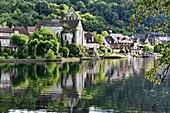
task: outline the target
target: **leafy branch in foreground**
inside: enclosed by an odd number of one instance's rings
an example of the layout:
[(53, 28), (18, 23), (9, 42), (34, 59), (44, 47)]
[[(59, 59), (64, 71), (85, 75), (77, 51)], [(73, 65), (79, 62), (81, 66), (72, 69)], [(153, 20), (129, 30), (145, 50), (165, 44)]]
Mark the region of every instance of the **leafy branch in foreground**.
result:
[[(131, 25), (135, 27), (135, 26), (140, 27), (140, 24), (144, 21), (151, 19), (153, 19), (153, 20), (149, 22), (150, 24), (150, 26), (148, 28), (149, 31), (159, 31), (165, 32), (168, 28), (169, 30), (170, 25), (169, 21), (166, 21), (170, 19), (164, 19), (164, 22), (162, 23), (154, 21), (154, 18), (158, 17), (159, 16), (163, 15), (166, 17), (164, 18), (169, 18), (170, 14), (170, 1), (168, 0), (139, 0), (136, 4), (136, 8), (135, 12), (134, 12), (131, 17), (132, 21)], [(151, 69), (145, 74), (145, 78), (152, 82), (156, 84), (158, 84), (162, 83), (165, 79), (167, 75), (169, 70), (170, 70), (170, 43), (166, 44), (160, 44), (161, 48), (162, 49), (163, 49), (162, 55), (158, 60), (157, 66)]]
[(151, 69), (152, 70), (147, 71), (145, 75), (145, 78), (152, 82), (156, 84), (159, 84), (165, 81), (166, 76), (167, 76), (170, 69), (170, 43), (166, 44), (160, 44), (161, 48), (163, 48), (163, 52), (161, 57), (158, 59), (158, 63), (156, 67)]
[[(170, 19), (165, 19), (165, 18), (169, 18), (170, 12), (170, 1), (168, 0), (140, 0), (140, 1), (136, 3), (136, 9), (134, 13), (133, 13), (131, 17), (132, 21), (132, 26), (135, 26), (140, 27), (140, 23), (141, 24), (147, 19), (149, 22), (150, 23), (149, 26), (146, 27), (147, 30), (152, 31), (161, 31), (163, 32), (167, 30), (170, 26), (169, 22), (168, 20)], [(165, 22), (161, 22), (155, 21), (155, 18), (159, 18), (160, 16), (164, 16), (164, 21)]]

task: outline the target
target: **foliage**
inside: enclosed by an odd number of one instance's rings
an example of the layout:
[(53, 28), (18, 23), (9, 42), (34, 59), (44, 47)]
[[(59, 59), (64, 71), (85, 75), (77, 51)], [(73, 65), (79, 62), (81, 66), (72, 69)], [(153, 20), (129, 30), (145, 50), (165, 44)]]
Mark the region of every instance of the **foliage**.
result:
[(50, 12), (48, 4), (46, 1), (38, 1), (35, 5), (35, 11), (39, 13), (39, 14), (43, 14), (48, 15), (50, 13), (49, 10)]
[[(59, 54), (58, 53), (60, 44), (59, 45), (58, 39), (54, 33), (43, 27), (38, 31), (36, 31), (29, 36), (29, 44), (32, 44), (29, 46), (34, 45), (35, 45), (34, 47), (30, 47), (30, 50), (34, 50), (34, 52), (32, 51), (31, 55), (35, 54), (35, 53), (38, 55), (40, 55), (44, 57), (44, 56), (50, 48), (51, 49), (52, 49), (55, 55)], [(36, 52), (35, 51), (36, 49)]]
[(154, 47), (154, 52), (157, 53), (161, 53), (162, 52), (162, 48), (161, 48), (160, 44), (156, 44)]
[(68, 57), (69, 55), (69, 49), (67, 47), (63, 47), (61, 48), (60, 49), (60, 53), (61, 53), (63, 57)]
[(6, 59), (8, 59), (9, 56), (7, 55), (9, 54), (4, 52), (3, 55), (5, 58)]
[(28, 42), (28, 37), (26, 35), (20, 34), (15, 34), (11, 36), (11, 40), (13, 44), (19, 47), (25, 46)]
[(158, 84), (162, 83), (165, 79), (169, 71), (170, 67), (170, 43), (166, 44), (160, 44), (160, 47), (164, 50), (162, 51), (162, 55), (158, 60), (158, 62), (155, 68), (153, 68), (146, 73), (145, 76), (148, 80), (156, 84)]
[(75, 56), (79, 56), (80, 52), (80, 48), (75, 44), (74, 43), (69, 45), (69, 49), (70, 55)]
[[(92, 32), (93, 35), (97, 42), (101, 45), (103, 45), (104, 41), (103, 36), (102, 35), (97, 33), (98, 32)], [(104, 35), (104, 34), (103, 33), (103, 35)]]
[(8, 48), (4, 48), (3, 53), (7, 53), (8, 55), (12, 55), (12, 51)]
[(56, 57), (56, 56), (52, 50), (50, 49), (49, 49), (46, 55), (46, 59), (50, 60), (54, 60)]
[(147, 52), (153, 52), (153, 46), (149, 45), (150, 44), (145, 44), (142, 50), (142, 51)]
[(132, 21), (132, 24), (135, 25), (136, 23), (136, 26), (140, 27), (140, 24), (145, 22), (147, 18), (147, 20), (149, 20), (148, 24), (150, 24), (147, 26), (147, 30), (154, 31), (161, 31), (166, 32), (164, 31), (168, 30), (168, 26), (170, 25), (168, 19), (169, 21), (169, 14), (170, 4), (169, 0), (164, 0), (154, 1), (150, 0), (146, 1), (147, 0), (140, 0), (142, 1), (138, 1), (136, 5), (136, 8), (134, 13), (131, 17)]
[[(157, 2), (155, 0), (152, 4), (151, 0), (147, 2), (146, 0), (136, 1), (138, 0), (112, 0), (114, 1), (108, 0), (72, 0), (37, 0), (39, 1), (31, 0), (15, 0), (11, 2), (10, 0), (1, 0), (0, 9), (0, 25), (4, 27), (7, 26), (11, 27), (12, 25), (21, 26), (34, 26), (36, 25), (38, 20), (43, 20), (62, 19), (67, 12), (69, 7), (71, 6), (77, 11), (78, 11), (82, 21), (84, 30), (93, 32), (94, 30), (98, 33), (100, 33), (104, 30), (108, 31), (111, 30), (116, 33), (119, 33), (128, 34), (132, 33), (132, 29), (130, 25), (131, 20), (130, 17), (134, 12), (135, 16), (133, 14), (132, 19), (135, 21), (141, 20), (135, 15), (140, 13), (145, 14), (150, 14), (150, 17), (148, 19), (144, 19), (144, 20), (139, 27), (137, 24), (134, 28), (137, 32), (138, 33), (143, 33), (147, 32), (147, 28), (159, 26), (164, 25), (166, 26), (170, 23), (167, 23), (170, 18), (169, 16), (165, 17), (169, 7), (168, 4), (168, 0), (161, 0), (160, 4), (156, 5)], [(136, 11), (135, 12), (135, 3), (139, 3), (137, 5)], [(158, 14), (155, 18), (154, 13), (155, 12)], [(167, 28), (167, 33), (169, 33), (170, 32)], [(144, 11), (148, 9), (150, 11)], [(145, 6), (146, 2), (148, 5)], [(144, 17), (143, 15), (139, 18)], [(153, 6), (155, 5), (156, 7)]]
[[(149, 26), (147, 29), (151, 31), (160, 31), (164, 32), (168, 31), (168, 30), (170, 26), (169, 22), (170, 8), (170, 1), (168, 0), (158, 0), (160, 1), (154, 0), (139, 0), (136, 5), (136, 9), (133, 15), (131, 16), (132, 20), (132, 24), (135, 26), (136, 23), (139, 27), (142, 22), (146, 21), (146, 19), (149, 20)], [(163, 82), (170, 68), (170, 43), (166, 44), (162, 44), (156, 45), (155, 50), (159, 52), (162, 51), (162, 56), (158, 59), (158, 63), (156, 67), (148, 71), (145, 75), (146, 78), (152, 82), (156, 84), (159, 84)], [(163, 17), (162, 21), (159, 20)], [(149, 50), (148, 48), (145, 50)]]

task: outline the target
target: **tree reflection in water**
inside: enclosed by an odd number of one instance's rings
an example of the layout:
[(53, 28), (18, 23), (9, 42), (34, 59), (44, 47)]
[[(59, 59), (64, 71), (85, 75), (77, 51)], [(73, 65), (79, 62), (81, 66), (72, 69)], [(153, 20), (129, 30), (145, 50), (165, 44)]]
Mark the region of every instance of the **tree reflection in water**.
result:
[(1, 64), (0, 69), (1, 69), (0, 94), (0, 112), (6, 112), (11, 109), (21, 109), (34, 110), (45, 109), (52, 112), (78, 112), (82, 113), (90, 112), (90, 110), (96, 111), (115, 112), (158, 112), (165, 112), (170, 110), (168, 102), (169, 100), (169, 82), (168, 80), (164, 86), (156, 86), (144, 79), (144, 73), (149, 69), (155, 66), (155, 61), (152, 59), (143, 59), (132, 58), (128, 59), (111, 60), (87, 61), (56, 64), (58, 63), (46, 63), (24, 64)]

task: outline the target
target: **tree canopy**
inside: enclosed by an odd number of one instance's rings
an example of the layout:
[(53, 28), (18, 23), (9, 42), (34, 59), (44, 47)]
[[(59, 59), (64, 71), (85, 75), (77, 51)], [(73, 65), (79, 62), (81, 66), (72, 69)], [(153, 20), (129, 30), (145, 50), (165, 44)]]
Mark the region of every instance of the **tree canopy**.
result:
[[(130, 25), (131, 21), (131, 16), (134, 12), (134, 14), (132, 17), (133, 20), (138, 21), (138, 16), (134, 15), (137, 14), (141, 14), (146, 8), (150, 11), (145, 13), (149, 15), (149, 12), (153, 11), (149, 19), (146, 19), (142, 18), (143, 20), (140, 26), (136, 25), (135, 26), (134, 28), (137, 33), (146, 33), (149, 29), (147, 28), (155, 27), (160, 28), (156, 30), (162, 31), (159, 26), (165, 25), (166, 27), (168, 24), (168, 20), (170, 20), (170, 16), (166, 16), (168, 10), (165, 8), (169, 8), (168, 4), (169, 4), (168, 0), (161, 0), (160, 4), (161, 4), (158, 8), (162, 9), (158, 11), (159, 15), (155, 16), (152, 14), (156, 11), (156, 7), (153, 7), (157, 0), (151, 4), (152, 3), (150, 2), (154, 0), (149, 0), (145, 8), (145, 1), (143, 0), (139, 1), (135, 0), (45, 0), (39, 0), (41, 1), (33, 0), (12, 0), (14, 1), (6, 0), (1, 0), (0, 9), (0, 25), (3, 26), (8, 26), (10, 27), (14, 25), (19, 26), (34, 26), (36, 25), (38, 20), (43, 20), (62, 19), (67, 12), (69, 8), (69, 7), (73, 7), (77, 12), (81, 18), (82, 19), (83, 27), (85, 31), (88, 31), (100, 33), (104, 30), (108, 31), (111, 30), (115, 33), (121, 33), (125, 35), (129, 35), (133, 33)], [(170, 30), (166, 28), (166, 33), (170, 34)], [(137, 4), (136, 9), (137, 9), (135, 12), (135, 4)], [(161, 8), (159, 7), (162, 6)]]

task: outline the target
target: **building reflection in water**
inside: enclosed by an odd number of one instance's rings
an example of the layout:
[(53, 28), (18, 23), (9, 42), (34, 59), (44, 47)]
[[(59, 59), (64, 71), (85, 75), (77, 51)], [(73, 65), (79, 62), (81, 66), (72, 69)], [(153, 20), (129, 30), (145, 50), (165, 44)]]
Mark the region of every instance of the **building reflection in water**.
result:
[[(69, 109), (72, 111), (74, 107), (78, 104), (79, 99), (81, 99), (82, 92), (84, 87), (94, 83), (95, 82), (99, 80), (100, 81), (105, 80), (109, 81), (116, 80), (126, 79), (130, 77), (139, 76), (143, 76), (144, 72), (147, 71), (146, 67), (153, 67), (155, 64), (153, 60), (148, 59), (128, 58), (126, 59), (105, 60), (93, 61), (83, 61), (80, 63), (71, 63), (57, 64), (58, 68), (62, 67), (60, 70), (60, 76), (58, 81), (52, 86), (48, 86), (48, 88), (42, 92), (37, 92), (38, 97), (40, 104), (43, 100), (45, 101), (49, 100), (47, 101), (59, 100), (63, 98), (66, 102), (66, 105), (71, 108)], [(19, 67), (17, 71), (16, 68), (10, 68), (10, 71), (5, 71), (1, 70), (0, 91), (4, 91), (2, 89), (14, 92), (14, 95), (21, 90), (19, 89), (15, 89), (12, 85), (12, 79), (18, 76), (18, 72), (19, 70), (20, 72)], [(45, 70), (40, 73), (46, 72), (44, 73), (46, 74), (47, 73), (44, 64), (42, 64), (42, 65), (38, 67), (39, 70), (45, 69)], [(63, 66), (65, 66), (67, 70), (68, 71), (64, 72), (66, 70), (63, 70)], [(33, 73), (37, 73), (39, 72), (35, 72)], [(51, 67), (54, 68), (56, 67)]]

